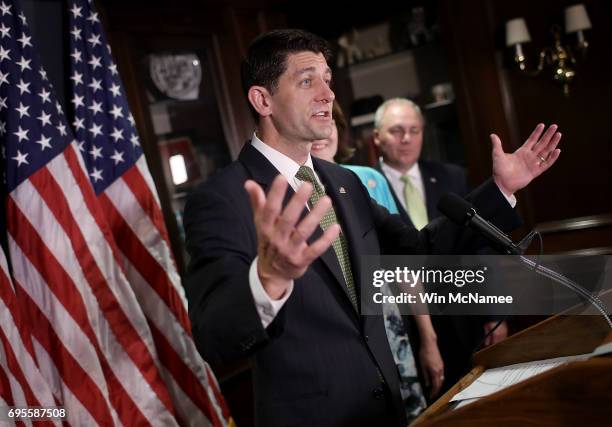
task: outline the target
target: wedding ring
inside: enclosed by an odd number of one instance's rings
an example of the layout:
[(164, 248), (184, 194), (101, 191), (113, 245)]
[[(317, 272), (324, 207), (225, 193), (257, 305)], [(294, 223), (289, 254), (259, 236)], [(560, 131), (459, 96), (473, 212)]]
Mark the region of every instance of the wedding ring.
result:
[(544, 156), (538, 155), (538, 157), (541, 161), (542, 163), (546, 162), (546, 158), (542, 157)]

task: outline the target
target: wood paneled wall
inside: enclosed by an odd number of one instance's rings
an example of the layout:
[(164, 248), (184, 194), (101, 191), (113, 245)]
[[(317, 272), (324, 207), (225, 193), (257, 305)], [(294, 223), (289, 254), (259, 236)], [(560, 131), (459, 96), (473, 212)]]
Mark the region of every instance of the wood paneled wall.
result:
[[(611, 117), (609, 104), (612, 93), (612, 48), (610, 22), (612, 16), (610, 3), (603, 0), (584, 1), (594, 27), (585, 33), (590, 45), (586, 60), (577, 64), (577, 76), (569, 98), (565, 98), (560, 87), (551, 80), (549, 71), (536, 78), (525, 76), (511, 66), (512, 53), (504, 44), (505, 21), (521, 16), (526, 19), (533, 41), (524, 47), (532, 66), (536, 65), (538, 49), (552, 44), (551, 25), (558, 23), (563, 29), (563, 9), (576, 2), (545, 0), (536, 2), (524, 0), (505, 2), (490, 0), (475, 0), (462, 2), (442, 0), (440, 8), (444, 37), (449, 46), (451, 69), (457, 93), (462, 132), (466, 144), (471, 178), (477, 183), (491, 174), (489, 133), (494, 131), (500, 135), (507, 151), (517, 149), (538, 122), (558, 124), (563, 135), (561, 146), (562, 154), (556, 165), (519, 195), (519, 207), (528, 228), (536, 227), (548, 231), (545, 241), (547, 253), (596, 247), (612, 250), (609, 233), (587, 232), (611, 225), (605, 214), (612, 212), (612, 167), (612, 134), (607, 125)], [(585, 227), (575, 227), (587, 216), (596, 218)]]

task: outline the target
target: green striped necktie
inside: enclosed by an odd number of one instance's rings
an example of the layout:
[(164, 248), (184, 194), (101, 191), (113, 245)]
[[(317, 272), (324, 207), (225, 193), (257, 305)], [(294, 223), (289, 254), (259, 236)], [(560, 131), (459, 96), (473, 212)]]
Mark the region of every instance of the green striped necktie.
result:
[[(332, 245), (341, 268), (343, 276), (345, 280), (351, 302), (356, 310), (358, 311), (357, 299), (346, 238), (342, 232), (333, 242)], [(296, 178), (302, 181), (311, 183), (313, 187), (313, 191), (309, 199), (309, 204), (311, 209), (321, 197), (325, 196), (325, 191), (317, 180), (312, 169), (307, 166), (301, 166), (296, 174)], [(334, 209), (331, 207), (326, 213), (320, 222), (320, 226), (324, 231), (332, 225), (338, 222)]]

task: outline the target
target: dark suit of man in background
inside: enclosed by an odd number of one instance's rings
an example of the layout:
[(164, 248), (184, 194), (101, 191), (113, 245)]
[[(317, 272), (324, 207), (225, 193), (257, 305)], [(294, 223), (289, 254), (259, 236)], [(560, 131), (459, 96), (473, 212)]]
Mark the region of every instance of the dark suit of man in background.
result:
[[(388, 180), (401, 217), (408, 224), (414, 225), (420, 229), (428, 222), (442, 215), (436, 207), (443, 195), (449, 192), (464, 196), (468, 193), (467, 176), (464, 168), (457, 165), (420, 159), (425, 121), (419, 107), (410, 100), (403, 98), (396, 98), (385, 101), (377, 110), (375, 117), (374, 141), (382, 155), (378, 168)], [(442, 392), (455, 384), (468, 370), (471, 365), (472, 352), (482, 339), (485, 333), (494, 327), (498, 320), (482, 316), (432, 316), (432, 322), (437, 335), (436, 339), (444, 364), (444, 380)], [(507, 337), (507, 322), (503, 322), (487, 340), (487, 344), (492, 344)], [(435, 378), (425, 378), (427, 382), (437, 383)]]
[[(372, 201), (356, 176), (348, 170), (310, 157), (311, 141), (327, 138), (332, 131), (331, 110), (334, 94), (330, 88), (329, 49), (325, 40), (299, 30), (278, 30), (259, 36), (251, 45), (242, 67), (243, 85), (258, 122), (257, 132), (235, 162), (205, 183), (188, 200), (184, 219), (191, 265), (185, 282), (194, 337), (201, 353), (213, 366), (251, 355), (255, 395), (256, 424), (260, 426), (406, 426), (406, 420), (399, 393), (397, 369), (390, 352), (382, 317), (358, 314), (361, 255), (385, 253), (461, 252), (481, 245), (481, 241), (470, 232), (443, 220), (435, 221), (420, 232)], [(497, 146), (500, 163), (496, 163), (495, 184), (492, 179), (469, 195), (484, 216), (506, 229), (517, 225), (516, 215), (504, 196), (523, 187), (548, 166), (537, 163), (529, 141), (521, 152), (507, 155)], [(557, 158), (550, 132), (544, 145), (551, 165)], [(505, 172), (520, 171), (528, 178), (516, 181)]]

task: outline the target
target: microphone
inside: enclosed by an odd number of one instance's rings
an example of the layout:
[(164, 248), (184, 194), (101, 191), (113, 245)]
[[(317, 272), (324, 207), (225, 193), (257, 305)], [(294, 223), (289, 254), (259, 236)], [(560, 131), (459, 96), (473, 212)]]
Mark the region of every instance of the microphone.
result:
[(606, 307), (597, 296), (586, 290), (582, 286), (559, 273), (539, 264), (539, 260), (534, 261), (522, 255), (522, 253), (535, 233), (530, 233), (517, 247), (510, 238), (494, 225), (478, 215), (474, 207), (468, 202), (455, 194), (447, 193), (440, 201), (437, 206), (440, 212), (456, 223), (463, 226), (469, 226), (488, 240), (503, 253), (511, 255), (519, 255), (518, 261), (536, 273), (568, 288), (579, 295), (594, 306), (604, 318), (612, 330), (612, 320)]
[(452, 193), (448, 193), (442, 197), (437, 206), (440, 212), (457, 224), (464, 226), (468, 226), (476, 231), (484, 237), (503, 253), (511, 255), (519, 255), (523, 252), (520, 247), (514, 244), (510, 238), (494, 225), (480, 216), (471, 204), (457, 195)]

